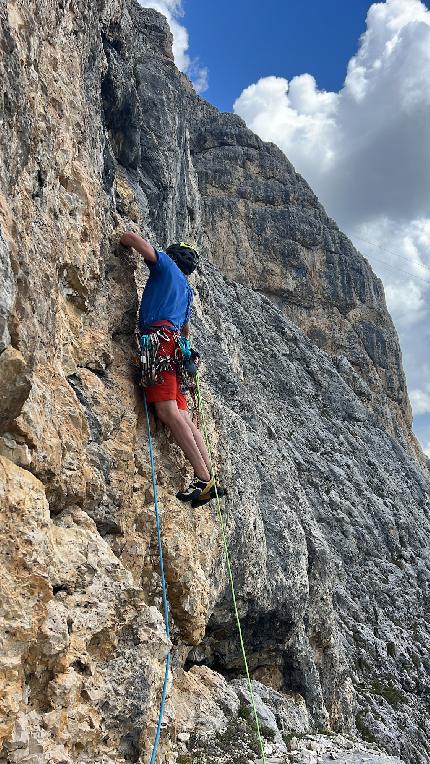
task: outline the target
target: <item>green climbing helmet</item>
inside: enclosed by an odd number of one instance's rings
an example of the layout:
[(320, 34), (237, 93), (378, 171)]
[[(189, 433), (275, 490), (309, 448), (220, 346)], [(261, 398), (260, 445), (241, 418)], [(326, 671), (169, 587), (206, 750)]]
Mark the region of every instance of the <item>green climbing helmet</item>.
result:
[(190, 275), (195, 270), (198, 265), (199, 260), (199, 256), (196, 250), (189, 244), (185, 242), (178, 242), (170, 245), (166, 250), (166, 252), (186, 276)]

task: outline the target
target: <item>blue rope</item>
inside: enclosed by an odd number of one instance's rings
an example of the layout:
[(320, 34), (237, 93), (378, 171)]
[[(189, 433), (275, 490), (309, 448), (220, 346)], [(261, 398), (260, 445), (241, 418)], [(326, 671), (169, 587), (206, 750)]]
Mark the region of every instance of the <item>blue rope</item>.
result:
[[(162, 589), (162, 595), (166, 636), (170, 640), (169, 618), (165, 576), (164, 571), (163, 556), (161, 539), (160, 520), (159, 514), (157, 488), (155, 472), (155, 465), (149, 416), (145, 394), (144, 397), (145, 411), (148, 435), (148, 439), (154, 499), (154, 506), (156, 523), (159, 558)], [(165, 674), (159, 712), (156, 734), (151, 757), (150, 764), (155, 764), (155, 762), (160, 735), (164, 711), (171, 657), (169, 652), (166, 661)]]
[(155, 738), (151, 757), (150, 764), (155, 764), (156, 757), (159, 740), (160, 736), (162, 721), (163, 716), (164, 712), (165, 701), (167, 689), (168, 677), (170, 666), (171, 659), (170, 654), (168, 654), (166, 662), (165, 674), (163, 687), (158, 720), (156, 734)]

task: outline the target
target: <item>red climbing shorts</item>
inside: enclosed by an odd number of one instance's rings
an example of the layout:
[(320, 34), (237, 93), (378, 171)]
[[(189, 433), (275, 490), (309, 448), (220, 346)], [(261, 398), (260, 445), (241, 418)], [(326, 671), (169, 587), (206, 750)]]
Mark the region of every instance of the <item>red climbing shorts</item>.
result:
[[(146, 399), (148, 403), (155, 403), (165, 401), (176, 400), (179, 410), (187, 410), (187, 401), (185, 396), (180, 389), (180, 384), (176, 372), (172, 371), (166, 371), (161, 374), (162, 381), (153, 385), (145, 389)], [(175, 340), (172, 332), (167, 332), (168, 336), (167, 340), (160, 339), (160, 344), (158, 352), (162, 355), (174, 355), (175, 349)]]

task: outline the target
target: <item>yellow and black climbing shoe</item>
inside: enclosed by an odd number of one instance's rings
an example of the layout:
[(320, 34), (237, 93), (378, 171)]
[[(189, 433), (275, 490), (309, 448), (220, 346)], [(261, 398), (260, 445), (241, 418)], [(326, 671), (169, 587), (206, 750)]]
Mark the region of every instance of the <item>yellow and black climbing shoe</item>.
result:
[(220, 485), (216, 485), (214, 481), (209, 481), (213, 484), (210, 488), (208, 483), (208, 488), (200, 493), (197, 498), (192, 500), (192, 508), (196, 508), (203, 505), (216, 498), (216, 497), (220, 498), (226, 495), (226, 491)]
[(186, 489), (177, 493), (176, 496), (179, 500), (186, 502), (192, 501), (198, 498), (203, 494), (205, 495), (215, 486), (215, 482), (213, 478), (208, 481), (202, 480), (198, 477), (194, 477), (194, 478)]

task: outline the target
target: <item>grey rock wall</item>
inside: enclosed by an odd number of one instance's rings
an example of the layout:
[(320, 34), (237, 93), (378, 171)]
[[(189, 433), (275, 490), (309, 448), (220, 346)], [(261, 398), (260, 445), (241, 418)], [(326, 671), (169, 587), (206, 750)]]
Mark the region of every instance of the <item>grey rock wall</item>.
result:
[[(245, 633), (253, 669), (269, 676), (279, 670), (279, 688), (303, 694), (315, 725), (346, 729), (355, 720), (367, 737), (382, 740), (389, 747), (397, 737), (402, 751), (426, 760), (428, 742), (425, 680), (427, 661), (427, 613), (429, 505), (428, 481), (412, 458), (383, 430), (327, 356), (284, 319), (269, 300), (237, 284), (228, 284), (211, 270), (204, 305), (202, 330), (208, 355), (207, 378), (216, 400), (224, 400), (214, 415), (229, 449), (223, 460), (223, 471), (237, 488), (226, 506)], [(202, 649), (206, 649), (206, 661), (233, 677), (240, 671), (240, 658), (233, 624), (229, 624), (227, 593), (214, 609), (203, 644), (197, 648), (195, 659), (202, 660)], [(213, 320), (216, 305), (221, 308), (222, 325)], [(409, 738), (412, 717), (416, 714), (417, 731)]]
[(366, 261), (327, 215), (315, 195), (277, 146), (264, 143), (247, 129), (241, 119), (235, 115), (214, 113), (204, 108), (201, 120), (192, 121), (192, 156), (198, 175), (202, 198), (204, 229), (203, 240), (214, 260), (226, 276), (270, 297), (280, 309), (305, 331), (315, 344), (336, 357), (346, 356), (357, 375), (355, 390), (379, 418), (385, 428), (421, 459), (420, 450), (410, 433), (411, 416), (397, 335), (387, 311), (382, 285)]

